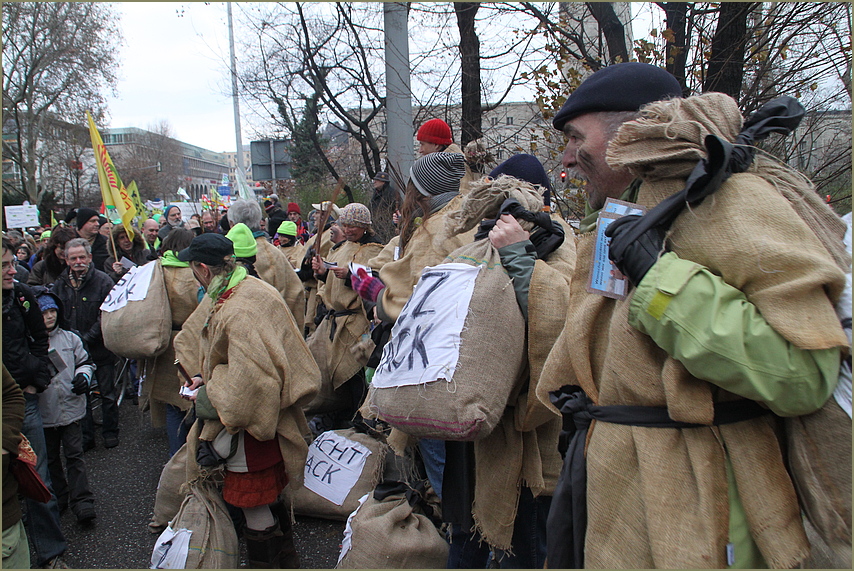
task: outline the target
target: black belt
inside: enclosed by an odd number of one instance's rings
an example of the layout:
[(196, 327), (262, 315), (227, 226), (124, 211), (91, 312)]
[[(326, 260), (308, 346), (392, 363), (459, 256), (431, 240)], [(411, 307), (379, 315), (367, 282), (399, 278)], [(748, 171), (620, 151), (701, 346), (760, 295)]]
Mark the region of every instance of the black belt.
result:
[(354, 315), (358, 313), (356, 310), (343, 310), (341, 311), (329, 310), (325, 318), (331, 320), (330, 333), (329, 337), (330, 341), (334, 341), (334, 336), (337, 330), (337, 320), (334, 318), (345, 316)]
[[(578, 386), (565, 386), (550, 394), (550, 400), (561, 411), (563, 422), (558, 447), (564, 459), (548, 518), (547, 557), (550, 568), (583, 568), (583, 553), (587, 519), (586, 494), (586, 459), (583, 452), (590, 423), (594, 420), (615, 424), (655, 428), (698, 428), (710, 425), (675, 421), (669, 417), (668, 408), (624, 405), (599, 406), (594, 404)], [(714, 404), (714, 417), (712, 425), (723, 425), (752, 419), (771, 412), (753, 401), (747, 399)]]

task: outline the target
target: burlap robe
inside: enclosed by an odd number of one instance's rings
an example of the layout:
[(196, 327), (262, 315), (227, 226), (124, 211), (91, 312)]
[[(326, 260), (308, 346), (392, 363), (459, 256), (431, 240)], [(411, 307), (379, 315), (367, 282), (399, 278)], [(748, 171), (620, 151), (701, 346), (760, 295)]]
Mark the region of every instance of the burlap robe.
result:
[[(305, 330), (310, 334), (315, 330), (316, 326), (314, 322), (319, 299), (317, 295), (318, 291), (318, 281), (312, 277), (304, 282), (305, 298), (306, 302), (305, 311)], [(326, 230), (321, 236), (320, 249), (320, 254), (322, 258), (326, 257), (332, 245), (330, 230)], [(313, 247), (316, 239), (313, 236), (304, 246), (305, 250), (303, 258), (308, 255), (309, 249)]]
[(279, 246), (280, 251), (285, 255), (288, 260), (295, 269), (299, 269), (307, 249), (305, 245), (301, 244), (297, 241), (295, 245), (287, 247)]
[[(585, 547), (585, 565), (592, 568), (725, 567), (729, 513), (725, 452), (729, 457), (753, 538), (770, 567), (791, 568), (803, 560), (809, 552), (793, 487), (785, 468), (772, 415), (716, 428), (680, 429), (646, 428), (595, 422), (587, 440), (588, 526)], [(839, 292), (844, 277), (811, 231), (778, 190), (754, 174), (735, 175), (699, 207), (683, 212), (674, 222), (668, 243), (677, 256), (698, 262), (743, 291), (773, 327), (794, 345), (808, 350), (835, 347), (847, 343), (827, 293)], [(666, 406), (673, 420), (711, 424), (714, 403), (737, 397), (691, 376), (684, 367), (627, 323), (631, 296), (622, 302), (585, 292), (596, 237), (591, 232), (579, 238), (566, 325), (545, 364), (537, 397), (548, 405), (548, 392), (566, 384), (579, 384), (596, 404)], [(643, 178), (637, 202), (649, 208), (684, 186), (684, 179), (702, 153), (701, 140), (710, 131), (732, 141), (742, 122), (735, 103), (718, 93), (653, 105), (648, 118), (624, 124), (608, 151), (609, 165), (630, 167)]]
[(170, 459), (163, 468), (158, 482), (153, 511), (153, 515), (148, 527), (154, 533), (161, 532), (177, 514), (186, 495), (182, 488), (186, 480), (187, 452), (187, 446), (185, 443)]
[(286, 505), (292, 505), (294, 513), (307, 516), (340, 521), (346, 521), (348, 517), (359, 505), (359, 499), (367, 493), (371, 493), (378, 483), (383, 472), (383, 461), (389, 447), (370, 435), (358, 432), (351, 428), (333, 431), (339, 435), (363, 445), (370, 450), (371, 454), (367, 457), (360, 477), (354, 484), (341, 505), (337, 505), (304, 486), (294, 490), (289, 487), (281, 494)]
[[(186, 356), (196, 350), (198, 357), (188, 356), (185, 366), (191, 375), (200, 371), (206, 385), (208, 398), (217, 411), (221, 422), (207, 421), (200, 431), (197, 421), (188, 437), (188, 452), (193, 461), (198, 444), (196, 439), (211, 440), (226, 426), (230, 433), (242, 428), (262, 442), (277, 437), (290, 483), (295, 488), (301, 486), (307, 450), (306, 436), (309, 431), (302, 409), (317, 393), (320, 375), (316, 365), (284, 302), (272, 287), (258, 279), (247, 277), (235, 287), (231, 297), (211, 310), (210, 297), (206, 298), (186, 322), (176, 341), (176, 352), (183, 364)], [(188, 480), (198, 477), (198, 464), (188, 461)], [(192, 348), (197, 335), (199, 344)]]
[(117, 355), (130, 359), (140, 359), (152, 357), (160, 354), (169, 346), (171, 339), (170, 327), (171, 319), (162, 266), (156, 261), (145, 299), (127, 302), (125, 306), (115, 311), (101, 311), (101, 327), (106, 348)]
[(379, 276), (386, 286), (377, 302), (382, 305), (382, 310), (391, 320), (396, 320), (425, 267), (437, 265), (442, 262), (446, 255), (460, 247), (471, 242), (474, 234), (474, 229), (461, 234), (447, 235), (444, 218), (447, 213), (458, 210), (464, 198), (459, 194), (441, 209), (429, 217), (426, 222), (414, 231), (400, 258), (394, 261), (387, 261), (388, 253), (381, 253), (380, 260), (372, 259), (367, 265), (373, 267), (381, 267)]
[(175, 358), (174, 341), (180, 328), (198, 305), (198, 284), (190, 268), (173, 267), (167, 266), (163, 268), (164, 281), (171, 311), (171, 325), (172, 329), (171, 340), (166, 351), (154, 358), (145, 360), (140, 366), (145, 375), (145, 380), (142, 385), (143, 395), (143, 407), (148, 400), (153, 427), (161, 427), (165, 425), (165, 404), (169, 404), (186, 411), (191, 407), (191, 402), (179, 396), (179, 391), (183, 382), (174, 363)]
[[(341, 311), (356, 311), (353, 315), (335, 317), (336, 331), (327, 352), (327, 370), (335, 390), (363, 368), (351, 350), (360, 340), (362, 335), (370, 331), (370, 327), (361, 298), (349, 285), (329, 271), (326, 280), (319, 288), (319, 295), (328, 310)], [(338, 267), (347, 267), (351, 262), (364, 265), (383, 249), (383, 245), (378, 243), (360, 244), (356, 242), (346, 241), (331, 250), (325, 260), (338, 263)], [(328, 341), (330, 337), (326, 335), (319, 341)]]
[(267, 241), (264, 237), (257, 237), (256, 241), (257, 247), (256, 261), (254, 265), (259, 277), (279, 291), (296, 323), (298, 331), (303, 332), (305, 316), (305, 294), (302, 282), (293, 270), (289, 261), (281, 250)]

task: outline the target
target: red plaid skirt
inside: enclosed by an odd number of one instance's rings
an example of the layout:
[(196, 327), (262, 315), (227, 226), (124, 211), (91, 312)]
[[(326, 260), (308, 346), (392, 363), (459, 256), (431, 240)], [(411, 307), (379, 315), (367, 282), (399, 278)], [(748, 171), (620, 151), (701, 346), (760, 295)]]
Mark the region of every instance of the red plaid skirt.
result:
[(223, 500), (239, 508), (251, 508), (269, 504), (275, 502), (281, 492), (288, 483), (288, 478), (283, 461), (281, 461), (271, 467), (255, 472), (225, 472), (223, 491)]

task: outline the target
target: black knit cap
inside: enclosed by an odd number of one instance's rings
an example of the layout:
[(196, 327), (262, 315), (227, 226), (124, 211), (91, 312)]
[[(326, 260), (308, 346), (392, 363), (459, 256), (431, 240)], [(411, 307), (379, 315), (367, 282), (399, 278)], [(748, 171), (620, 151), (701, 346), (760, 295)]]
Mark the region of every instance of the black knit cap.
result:
[(95, 217), (99, 217), (99, 213), (95, 210), (87, 207), (83, 207), (77, 210), (76, 219), (76, 224), (78, 229), (79, 229), (88, 222), (91, 218)]
[(445, 152), (434, 152), (420, 158), (414, 162), (410, 170), (410, 179), (418, 191), (424, 196), (438, 195), (450, 192), (458, 192), (461, 178), (465, 175), (465, 160), (462, 154)]
[(222, 265), (225, 258), (234, 254), (233, 242), (224, 235), (216, 233), (205, 233), (193, 238), (190, 246), (178, 252), (177, 257), (180, 261), (185, 262), (195, 261), (209, 265), (217, 266)]
[(602, 68), (585, 79), (571, 94), (553, 120), (553, 126), (561, 132), (568, 120), (587, 113), (609, 111), (636, 111), (644, 105), (657, 101), (680, 97), (682, 93), (679, 83), (673, 75), (661, 68), (649, 64), (634, 62), (625, 62)]
[(489, 176), (494, 179), (501, 175), (508, 175), (541, 187), (551, 190), (550, 181), (540, 161), (534, 156), (527, 154), (518, 154), (511, 157), (499, 165), (492, 171), (490, 172)]

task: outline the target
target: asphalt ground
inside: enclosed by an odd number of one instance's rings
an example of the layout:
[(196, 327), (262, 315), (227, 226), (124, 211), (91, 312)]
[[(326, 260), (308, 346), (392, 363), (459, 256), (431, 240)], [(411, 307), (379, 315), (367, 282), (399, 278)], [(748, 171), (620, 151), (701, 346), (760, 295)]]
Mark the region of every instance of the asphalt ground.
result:
[[(142, 414), (129, 398), (120, 405), (120, 443), (118, 447), (105, 449), (98, 429), (95, 448), (84, 453), (90, 486), (96, 498), (97, 520), (91, 528), (84, 528), (78, 522), (69, 508), (62, 516), (62, 528), (68, 544), (68, 549), (63, 558), (68, 567), (79, 569), (148, 569), (150, 565), (152, 551), (158, 535), (149, 531), (148, 524), (152, 516), (156, 490), (161, 470), (168, 459), (168, 445), (164, 428), (152, 428), (148, 413)], [(345, 523), (297, 516), (294, 528), (296, 545), (303, 568), (335, 568)], [(247, 567), (244, 554), (241, 558), (241, 567)], [(241, 553), (246, 552), (241, 539)]]

